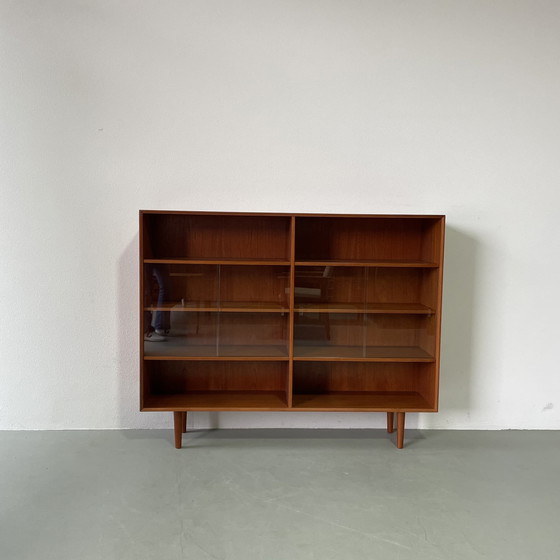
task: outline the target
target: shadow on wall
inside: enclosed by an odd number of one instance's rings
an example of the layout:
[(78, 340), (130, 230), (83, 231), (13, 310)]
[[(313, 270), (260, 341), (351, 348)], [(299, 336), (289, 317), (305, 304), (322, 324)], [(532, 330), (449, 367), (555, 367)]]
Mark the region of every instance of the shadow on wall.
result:
[[(137, 233), (120, 256), (117, 275), (118, 283), (117, 289), (118, 299), (117, 325), (118, 339), (118, 365), (117, 369), (118, 381), (118, 424), (121, 429), (140, 428), (158, 428), (171, 429), (173, 425), (172, 414), (168, 412), (158, 412), (140, 413), (139, 362), (140, 350), (139, 319), (139, 237)], [(204, 413), (210, 428), (219, 428), (219, 417), (217, 412)]]
[[(442, 350), (440, 396), (440, 413), (467, 412), (471, 407), (472, 357), (473, 329), (475, 308), (476, 240), (462, 231), (447, 226), (446, 233), (442, 338)], [(138, 276), (139, 272), (138, 255), (138, 234), (128, 244), (119, 261), (118, 278), (118, 313), (116, 318), (118, 322), (118, 404), (119, 426), (123, 428), (171, 428), (172, 422), (170, 413), (152, 413), (140, 414), (139, 409), (139, 337)], [(219, 427), (219, 413), (210, 412), (201, 417), (202, 423), (210, 429)], [(441, 427), (440, 415), (422, 414), (422, 424), (428, 428), (434, 425)], [(416, 427), (419, 415), (411, 414), (408, 423), (411, 428)], [(383, 420), (379, 414), (373, 414), (372, 426)], [(308, 422), (304, 422), (302, 427), (308, 426)]]
[[(476, 311), (475, 286), (477, 242), (474, 238), (457, 229), (446, 226), (443, 308), (443, 316), (441, 350), (440, 393), (440, 413), (466, 412), (470, 409), (472, 396), (472, 354), (474, 315)], [(437, 422), (435, 416), (432, 421)]]
[(137, 233), (127, 246), (119, 259), (117, 276), (118, 282), (117, 290), (118, 298), (117, 324), (118, 340), (118, 365), (117, 369), (118, 381), (118, 423), (120, 428), (127, 429), (132, 428), (171, 427), (171, 420), (163, 413), (140, 413), (139, 388), (139, 299), (138, 289), (139, 283), (139, 260), (138, 251), (139, 241)]

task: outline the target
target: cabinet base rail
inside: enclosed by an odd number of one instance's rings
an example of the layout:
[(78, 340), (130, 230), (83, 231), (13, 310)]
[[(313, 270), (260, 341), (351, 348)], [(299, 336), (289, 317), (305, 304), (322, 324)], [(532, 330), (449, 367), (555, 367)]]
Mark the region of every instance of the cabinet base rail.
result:
[[(187, 411), (173, 411), (174, 425), (174, 435), (175, 449), (182, 449), (182, 435), (187, 432)], [(405, 414), (406, 412), (397, 412), (397, 434), (396, 447), (401, 450), (404, 446)], [(394, 432), (394, 412), (387, 412), (387, 432), (391, 434)]]

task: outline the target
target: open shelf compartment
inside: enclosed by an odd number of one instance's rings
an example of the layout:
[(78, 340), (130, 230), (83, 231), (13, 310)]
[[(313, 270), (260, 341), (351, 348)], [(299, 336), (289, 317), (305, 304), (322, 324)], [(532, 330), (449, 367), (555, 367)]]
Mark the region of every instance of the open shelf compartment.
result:
[(371, 218), (358, 216), (336, 217), (314, 216), (302, 216), (296, 218), (296, 250), (295, 255), (296, 263), (318, 261), (348, 263), (355, 262), (370, 263), (374, 266), (377, 261), (387, 267), (393, 263), (397, 266), (437, 266), (441, 260), (441, 231), (442, 223), (439, 217), (390, 216)]
[(287, 408), (288, 362), (260, 361), (145, 361), (143, 383), (144, 391), (142, 410), (274, 410)]
[(349, 411), (353, 410), (376, 411), (435, 411), (437, 407), (437, 399), (435, 391), (436, 371), (435, 365), (431, 363), (374, 363), (352, 362), (323, 362), (319, 363), (297, 362), (294, 364), (293, 383), (293, 408), (304, 410), (330, 410)]
[(142, 212), (143, 220), (144, 259), (198, 259), (269, 260), (273, 259), (289, 261), (290, 257), (290, 242), (291, 220), (289, 216), (275, 216), (232, 214), (204, 214), (176, 212), (161, 212)]

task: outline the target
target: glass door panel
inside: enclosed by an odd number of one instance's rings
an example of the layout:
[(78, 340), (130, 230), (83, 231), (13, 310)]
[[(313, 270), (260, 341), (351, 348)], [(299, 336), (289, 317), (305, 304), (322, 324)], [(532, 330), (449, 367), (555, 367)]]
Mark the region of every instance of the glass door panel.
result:
[(365, 339), (365, 354), (369, 356), (377, 355), (396, 358), (400, 357), (404, 358), (433, 359), (435, 348), (435, 321), (433, 315), (426, 315), (404, 314), (400, 315), (386, 314), (367, 314), (366, 318)]
[(186, 311), (181, 309), (179, 312), (175, 310), (154, 313), (152, 321), (157, 321), (158, 313), (161, 313), (169, 317), (169, 328), (162, 337), (144, 337), (144, 356), (152, 358), (174, 357), (178, 358), (182, 357), (187, 358), (213, 356), (217, 356), (217, 347), (219, 320), (219, 314), (215, 311)]
[(218, 309), (219, 289), (219, 265), (196, 265), (162, 264), (144, 264), (144, 308), (152, 312), (163, 311), (200, 310), (198, 309), (213, 310)]
[(352, 313), (297, 312), (295, 316), (294, 335), (294, 358), (301, 359), (364, 359), (398, 361), (433, 361), (435, 349), (435, 320), (433, 315), (417, 314), (389, 314), (360, 312)]
[(365, 280), (366, 269), (361, 267), (315, 266), (297, 266), (295, 273), (295, 282), (294, 295), (296, 310), (321, 310), (340, 311), (358, 309), (363, 310), (365, 299)]
[(203, 311), (170, 311), (170, 332), (157, 340), (144, 339), (144, 356), (154, 359), (169, 357), (181, 358), (208, 357), (255, 357), (288, 358), (288, 325), (289, 313), (266, 313)]
[(309, 358), (334, 358), (338, 357), (355, 358), (363, 357), (365, 326), (363, 313), (296, 312), (294, 328), (294, 357)]
[(289, 313), (252, 313), (246, 312), (242, 313), (224, 312), (219, 314), (219, 323), (217, 347), (217, 355), (224, 357), (228, 356), (233, 357), (241, 356), (248, 357), (288, 357), (288, 340), (289, 332), (288, 325)]

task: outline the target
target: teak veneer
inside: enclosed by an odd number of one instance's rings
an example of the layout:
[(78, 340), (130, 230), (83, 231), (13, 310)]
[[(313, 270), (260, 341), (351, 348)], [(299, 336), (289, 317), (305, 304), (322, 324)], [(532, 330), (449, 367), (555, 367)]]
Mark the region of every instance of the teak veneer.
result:
[[(287, 411), (386, 412), (388, 433), (393, 433), (395, 412), (397, 419), (397, 448), (404, 447), (405, 412), (437, 412), (438, 406), (443, 258), (445, 217), (437, 215), (340, 215), (221, 213), (166, 211), (140, 211), (140, 309), (141, 315), (140, 410), (174, 412), (175, 447), (181, 448), (188, 411)], [(161, 323), (169, 332), (161, 342), (145, 336)]]

